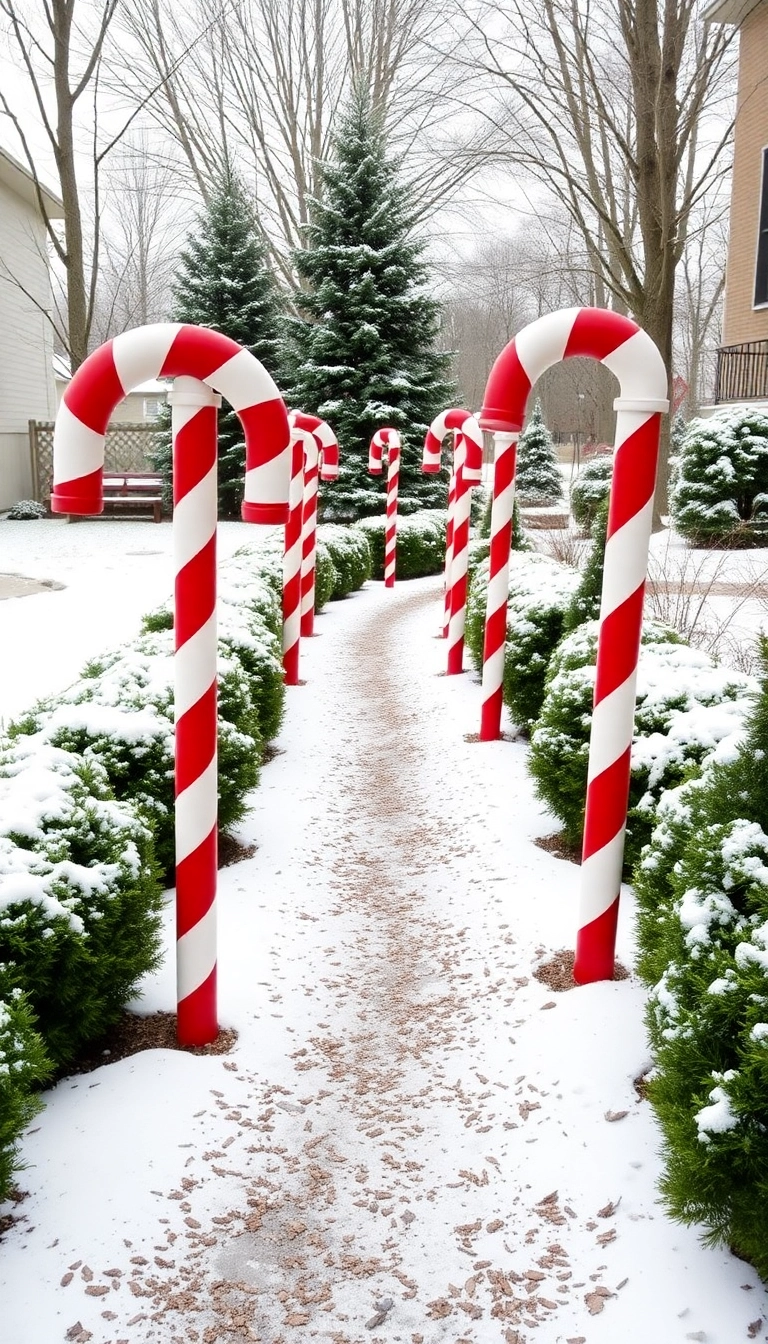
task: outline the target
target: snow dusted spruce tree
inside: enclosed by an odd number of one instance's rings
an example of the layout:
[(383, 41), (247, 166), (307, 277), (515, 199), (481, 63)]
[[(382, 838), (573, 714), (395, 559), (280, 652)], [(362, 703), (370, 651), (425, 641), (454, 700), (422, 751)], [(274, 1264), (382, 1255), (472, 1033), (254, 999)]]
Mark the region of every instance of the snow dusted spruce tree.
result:
[(446, 373), (451, 357), (434, 349), (440, 307), (427, 293), (427, 269), (422, 258), (424, 244), (413, 237), (415, 221), (404, 188), (398, 183), (398, 163), (388, 157), (385, 130), (366, 89), (358, 87), (340, 120), (333, 159), (323, 165), (323, 200), (314, 202), (304, 250), (296, 255), (296, 267), (306, 287), (297, 298), (303, 320), (293, 324), (291, 395), (292, 404), (326, 419), (339, 437), (341, 463), (339, 479), (321, 495), (324, 519), (345, 522), (384, 511), (386, 469), (380, 478), (368, 474), (369, 441), (377, 429), (388, 425), (400, 431), (403, 441), (400, 468), (399, 507), (403, 514), (447, 505), (447, 475), (424, 475), (421, 470), (423, 437), (432, 418), (456, 399)]
[(516, 468), (516, 488), (524, 505), (543, 505), (554, 504), (563, 497), (563, 486), (552, 436), (544, 422), (540, 401), (537, 397), (532, 415), (521, 435), (518, 444)]
[[(249, 198), (237, 177), (231, 171), (224, 176), (199, 215), (195, 231), (190, 234), (180, 258), (173, 289), (173, 320), (218, 330), (240, 344), (261, 361), (280, 386), (279, 349), (280, 294), (266, 259), (265, 248)], [(244, 485), (245, 451), (242, 430), (237, 414), (224, 402), (218, 414), (218, 491), (220, 516), (239, 517)], [(168, 483), (170, 497), (172, 455), (170, 435), (170, 411), (164, 413), (161, 433), (152, 459)]]
[(670, 509), (674, 527), (693, 544), (729, 543), (739, 545), (752, 545), (766, 540), (766, 532), (757, 530), (755, 523), (761, 519), (768, 524), (768, 415), (758, 410), (734, 407), (721, 409), (710, 417), (690, 420), (675, 461), (674, 482), (670, 498)]

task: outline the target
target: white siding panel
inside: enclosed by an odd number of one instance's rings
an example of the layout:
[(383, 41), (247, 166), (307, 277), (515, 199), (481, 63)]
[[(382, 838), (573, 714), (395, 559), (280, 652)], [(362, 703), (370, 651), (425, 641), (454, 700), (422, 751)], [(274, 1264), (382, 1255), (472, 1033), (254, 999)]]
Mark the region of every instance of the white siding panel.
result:
[[(0, 182), (0, 435), (12, 434), (17, 441), (26, 444), (28, 419), (53, 419), (56, 403), (52, 369), (52, 330), (44, 315), (13, 280), (18, 280), (31, 296), (47, 309), (52, 305), (43, 226), (32, 207)], [(8, 469), (7, 452), (3, 452), (3, 472)]]

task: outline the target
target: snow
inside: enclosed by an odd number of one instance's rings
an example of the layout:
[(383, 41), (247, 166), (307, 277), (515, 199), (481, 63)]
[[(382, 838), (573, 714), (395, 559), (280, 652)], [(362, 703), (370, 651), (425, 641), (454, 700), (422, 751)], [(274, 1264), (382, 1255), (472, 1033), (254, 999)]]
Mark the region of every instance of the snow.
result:
[[(718, 1085), (709, 1092), (710, 1105), (701, 1109), (694, 1117), (699, 1132), (698, 1137), (703, 1144), (711, 1143), (711, 1135), (724, 1133), (736, 1126), (738, 1119), (732, 1108), (730, 1099), (725, 1089)], [(729, 1070), (722, 1075), (723, 1081), (730, 1081), (735, 1075), (735, 1071)]]
[[(317, 638), (301, 642), (301, 687), (289, 688), (285, 726), (238, 837), (258, 851), (219, 873), (219, 1019), (239, 1032), (231, 1055), (198, 1057), (169, 1050), (148, 1051), (57, 1083), (23, 1141), (20, 1218), (0, 1240), (1, 1335), (16, 1344), (57, 1344), (78, 1320), (95, 1344), (165, 1344), (194, 1337), (302, 1341), (504, 1344), (516, 1334), (526, 1344), (683, 1342), (733, 1344), (768, 1307), (756, 1272), (724, 1250), (703, 1247), (696, 1229), (671, 1223), (658, 1201), (660, 1131), (632, 1083), (649, 1065), (642, 986), (633, 978), (555, 994), (531, 974), (554, 950), (573, 946), (580, 871), (532, 843), (555, 827), (533, 795), (522, 742), (476, 743), (481, 693), (474, 675), (446, 678), (440, 578), (400, 583), (392, 593), (376, 582), (317, 616)], [(0, 635), (14, 653), (0, 671), (0, 713), (7, 718), (75, 678), (84, 660), (135, 635), (141, 614), (168, 599), (173, 581), (169, 525), (109, 522), (0, 523), (0, 568), (64, 581), (65, 590), (0, 603)], [(176, 1007), (171, 892), (165, 914), (166, 962), (144, 985), (139, 1012)], [(701, 1135), (722, 1131), (731, 1115), (719, 1078), (698, 1118)], [(617, 955), (629, 966), (633, 956), (633, 896), (623, 888)], [(220, 528), (220, 552), (231, 553), (255, 531), (236, 522)], [(384, 1297), (394, 1302), (381, 1328), (365, 1329)], [(251, 1324), (223, 1330), (233, 1309)]]

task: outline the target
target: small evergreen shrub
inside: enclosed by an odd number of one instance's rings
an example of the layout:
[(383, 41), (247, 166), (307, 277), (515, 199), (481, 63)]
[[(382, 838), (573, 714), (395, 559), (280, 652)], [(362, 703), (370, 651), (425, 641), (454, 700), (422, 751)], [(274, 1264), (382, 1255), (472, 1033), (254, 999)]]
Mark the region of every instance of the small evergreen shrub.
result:
[[(650, 837), (661, 792), (677, 784), (742, 722), (755, 687), (752, 678), (717, 666), (707, 655), (684, 644), (676, 631), (652, 622), (644, 623), (638, 671), (635, 719), (624, 865), (630, 866)], [(563, 640), (551, 659), (541, 713), (532, 735), (528, 764), (538, 794), (560, 821), (570, 844), (581, 843), (586, 793), (588, 755), (594, 693), (598, 622), (586, 622)]]
[(329, 523), (318, 526), (318, 539), (327, 547), (338, 577), (331, 594), (333, 600), (340, 599), (361, 588), (366, 581), (371, 578), (372, 560), (368, 531), (357, 525), (347, 526)]
[(574, 520), (583, 533), (588, 533), (593, 525), (599, 505), (609, 497), (613, 466), (613, 456), (605, 455), (593, 458), (582, 467), (572, 485), (570, 498), (571, 510)]
[(43, 504), (34, 500), (20, 500), (11, 507), (6, 516), (8, 520), (34, 520), (46, 517), (47, 511)]
[(552, 437), (543, 420), (540, 400), (537, 399), (529, 421), (519, 438), (516, 459), (516, 489), (523, 505), (540, 506), (556, 504), (563, 496), (563, 484), (557, 461), (557, 455)]
[(578, 586), (564, 615), (563, 633), (568, 634), (585, 621), (599, 619), (602, 593), (609, 501), (607, 496), (597, 507), (590, 532), (592, 544)]
[(469, 542), (467, 557), (467, 576), (468, 592), (471, 585), (474, 574), (479, 565), (484, 561), (489, 560), (490, 548), (490, 539), (478, 538)]
[(768, 537), (768, 415), (758, 410), (733, 407), (719, 410), (709, 418), (693, 419), (688, 425), (677, 455), (673, 488), (669, 498), (673, 526), (693, 545), (722, 544), (741, 545), (764, 544)]
[(340, 581), (339, 575), (334, 564), (329, 548), (319, 539), (316, 546), (315, 593), (315, 611), (319, 612), (327, 604)]
[(0, 749), (0, 997), (7, 1004), (16, 989), (25, 994), (48, 1055), (58, 1067), (73, 1059), (83, 1044), (103, 1033), (135, 991), (141, 977), (158, 966), (161, 958), (160, 927), (161, 892), (156, 876), (151, 832), (131, 806), (114, 801), (105, 770), (95, 758), (86, 759), (51, 745), (41, 735), (4, 742)]
[[(443, 572), (445, 560), (447, 514), (446, 510), (424, 510), (404, 518), (398, 517), (397, 534), (396, 575), (397, 579), (410, 579)], [(361, 519), (356, 525), (365, 535), (370, 545), (372, 578), (383, 579), (384, 569), (385, 515)]]
[(16, 1148), (17, 1142), (32, 1119), (43, 1108), (36, 1092), (50, 1074), (52, 1068), (41, 1037), (34, 1027), (34, 1018), (27, 999), (19, 989), (11, 991), (7, 1001), (0, 998), (0, 1204), (7, 1199), (12, 1190), (14, 1173), (20, 1169)]

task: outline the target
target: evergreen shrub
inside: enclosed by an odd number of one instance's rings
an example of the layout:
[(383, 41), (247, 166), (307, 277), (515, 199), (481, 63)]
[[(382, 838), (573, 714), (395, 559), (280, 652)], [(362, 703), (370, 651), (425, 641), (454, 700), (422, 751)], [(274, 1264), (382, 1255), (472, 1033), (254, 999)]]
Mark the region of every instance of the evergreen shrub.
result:
[[(742, 722), (755, 687), (752, 678), (718, 666), (707, 655), (686, 645), (674, 630), (654, 622), (644, 622), (639, 663), (624, 866), (630, 867), (651, 835), (661, 792), (676, 785)], [(528, 765), (537, 793), (559, 819), (569, 843), (579, 845), (582, 837), (587, 779), (587, 765), (594, 693), (598, 622), (590, 620), (565, 637), (551, 659), (541, 711), (531, 737)]]
[(693, 545), (722, 544), (749, 546), (768, 542), (768, 414), (755, 409), (733, 407), (719, 410), (709, 418), (693, 419), (688, 425), (675, 460), (674, 484), (669, 498), (673, 526)]
[(537, 399), (529, 421), (519, 438), (516, 459), (516, 474), (515, 487), (524, 506), (542, 506), (556, 504), (563, 496), (563, 481), (558, 467), (556, 450), (550, 432), (544, 423), (540, 400)]
[(338, 577), (331, 593), (332, 600), (340, 599), (359, 589), (372, 575), (372, 557), (368, 531), (358, 526), (345, 526), (337, 524), (321, 524), (318, 528), (318, 538), (327, 547)]
[[(444, 570), (447, 520), (447, 512), (443, 510), (424, 510), (404, 518), (398, 517), (397, 532), (396, 575), (397, 579), (410, 579), (438, 573)], [(360, 520), (356, 526), (364, 532), (370, 546), (372, 577), (376, 579), (384, 579), (384, 550), (386, 518), (382, 515)]]
[(151, 831), (131, 806), (114, 800), (105, 768), (93, 757), (82, 757), (56, 747), (39, 735), (4, 742), (0, 749), (0, 996), (6, 1005), (17, 989), (27, 1000), (50, 1059), (59, 1067), (73, 1059), (84, 1043), (104, 1033), (136, 990), (141, 977), (158, 966), (161, 958), (160, 927), (161, 893), (156, 874)]
[(661, 1188), (668, 1211), (682, 1223), (703, 1225), (708, 1243), (724, 1243), (751, 1262), (768, 1282), (768, 1029), (768, 645), (762, 641), (762, 683), (741, 731), (722, 741), (698, 775), (662, 796), (656, 828), (633, 874), (639, 901), (639, 972), (651, 987), (647, 1016), (656, 1065), (648, 1093), (661, 1123), (665, 1164)]
[(600, 504), (609, 497), (613, 466), (613, 456), (609, 454), (593, 457), (581, 468), (571, 488), (570, 500), (571, 510), (574, 520), (583, 533), (589, 533), (594, 522), (596, 513)]
[(46, 1054), (43, 1040), (34, 1027), (34, 1018), (28, 1001), (20, 989), (11, 990), (6, 1002), (0, 998), (0, 1204), (7, 1199), (12, 1190), (14, 1173), (20, 1169), (16, 1147), (18, 1140), (33, 1118), (43, 1108), (36, 1092), (50, 1074), (52, 1066)]
[(563, 634), (569, 633), (585, 621), (598, 619), (601, 603), (608, 518), (609, 501), (607, 497), (597, 507), (590, 531), (591, 547), (582, 571), (579, 584), (564, 615)]
[(319, 612), (327, 604), (335, 590), (340, 585), (340, 576), (335, 566), (328, 546), (322, 541), (318, 539), (316, 546), (315, 593), (315, 611)]

